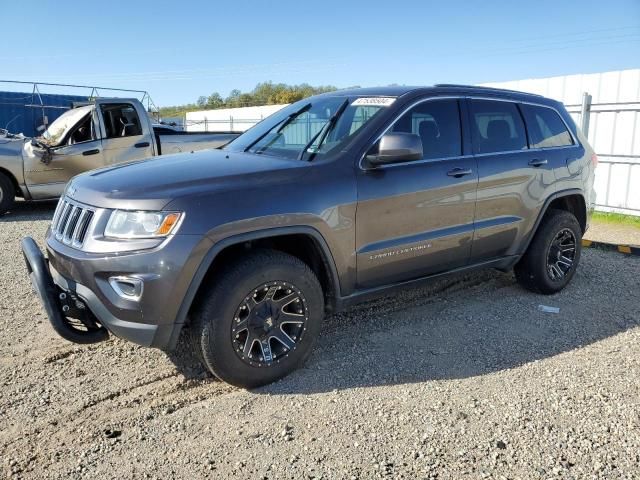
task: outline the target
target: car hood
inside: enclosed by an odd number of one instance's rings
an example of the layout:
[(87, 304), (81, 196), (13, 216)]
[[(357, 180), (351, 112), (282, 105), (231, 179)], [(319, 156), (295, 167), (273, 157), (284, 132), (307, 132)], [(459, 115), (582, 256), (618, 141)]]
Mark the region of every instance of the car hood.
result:
[(300, 169), (308, 162), (300, 162), (253, 154), (228, 152), (220, 150), (205, 150), (200, 152), (162, 156), (144, 160), (90, 171), (74, 178), (67, 187), (67, 196), (80, 202), (102, 208), (143, 209), (160, 209), (172, 201), (185, 196), (211, 192), (217, 190), (233, 190), (248, 184), (278, 183), (301, 174)]

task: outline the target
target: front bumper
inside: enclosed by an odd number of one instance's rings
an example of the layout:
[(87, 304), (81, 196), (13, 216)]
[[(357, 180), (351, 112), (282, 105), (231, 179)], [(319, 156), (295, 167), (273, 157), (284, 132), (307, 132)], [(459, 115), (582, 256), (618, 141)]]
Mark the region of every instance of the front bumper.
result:
[[(176, 236), (157, 249), (108, 256), (88, 253), (65, 245), (49, 235), (47, 239), (47, 261), (31, 238), (23, 239), (23, 250), (31, 276), (39, 278), (37, 290), (54, 329), (66, 339), (78, 342), (76, 337), (63, 334), (66, 329), (60, 329), (60, 323), (65, 324), (65, 314), (57, 297), (62, 292), (80, 300), (90, 314), (102, 328), (117, 336), (141, 345), (169, 350), (174, 348), (185, 319), (177, 317), (182, 301), (191, 281), (190, 268), (198, 262), (197, 255), (200, 236)], [(138, 300), (127, 300), (118, 295), (109, 283), (109, 278), (118, 275), (134, 275), (144, 280), (144, 295)]]
[[(77, 343), (95, 343), (107, 339), (109, 335), (106, 329), (96, 323), (89, 312), (84, 311), (80, 313), (83, 319), (79, 325), (75, 325), (67, 317), (71, 307), (67, 302), (67, 293), (57, 287), (52, 278), (48, 263), (33, 239), (29, 237), (22, 240), (22, 249), (28, 273), (34, 289), (40, 298), (52, 326), (59, 335), (68, 340)], [(81, 309), (75, 308), (79, 311), (85, 309), (83, 304)], [(77, 311), (75, 316), (80, 316)]]

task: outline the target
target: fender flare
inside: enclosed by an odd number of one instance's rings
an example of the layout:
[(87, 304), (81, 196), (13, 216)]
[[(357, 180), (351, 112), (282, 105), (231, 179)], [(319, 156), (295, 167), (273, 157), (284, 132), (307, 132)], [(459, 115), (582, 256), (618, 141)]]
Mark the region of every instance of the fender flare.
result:
[(586, 207), (586, 201), (582, 190), (576, 188), (574, 189), (569, 189), (560, 191), (553, 194), (549, 196), (546, 200), (526, 241), (523, 245), (523, 248), (520, 255), (524, 255), (527, 250), (537, 231), (539, 226), (547, 211), (551, 203), (556, 199), (568, 196), (574, 195), (578, 195), (582, 197)]
[(171, 342), (173, 347), (177, 342), (180, 329), (185, 323), (187, 315), (205, 276), (218, 254), (228, 247), (249, 241), (294, 234), (308, 235), (315, 240), (320, 249), (323, 256), (323, 261), (328, 268), (330, 280), (337, 297), (340, 291), (340, 283), (334, 259), (326, 241), (319, 231), (312, 227), (306, 226), (287, 226), (249, 232), (228, 237), (214, 244), (204, 256), (193, 277), (178, 311), (175, 322), (178, 330), (171, 335)]

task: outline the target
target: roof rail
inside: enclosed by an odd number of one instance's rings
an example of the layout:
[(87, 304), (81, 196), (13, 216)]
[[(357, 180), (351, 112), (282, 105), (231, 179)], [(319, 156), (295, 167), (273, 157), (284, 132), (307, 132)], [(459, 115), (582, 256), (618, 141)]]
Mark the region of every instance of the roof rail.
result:
[(498, 88), (494, 87), (490, 87), (474, 85), (452, 84), (435, 84), (434, 87), (457, 88), (462, 88), (482, 90), (488, 91), (503, 92), (531, 95), (535, 96), (542, 97), (542, 95), (533, 93), (519, 91), (515, 90)]

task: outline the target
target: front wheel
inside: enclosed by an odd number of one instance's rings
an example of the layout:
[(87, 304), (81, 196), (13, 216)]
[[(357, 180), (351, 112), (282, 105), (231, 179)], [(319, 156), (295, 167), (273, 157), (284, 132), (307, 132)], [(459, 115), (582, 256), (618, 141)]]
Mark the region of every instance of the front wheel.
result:
[(580, 260), (582, 236), (581, 228), (575, 216), (567, 211), (554, 209), (549, 211), (545, 216), (526, 253), (514, 268), (516, 278), (521, 285), (532, 291), (545, 294), (552, 294), (561, 290), (571, 281)]
[(318, 335), (324, 311), (323, 291), (313, 271), (303, 262), (297, 258), (278, 251), (263, 250), (248, 253), (246, 258), (226, 267), (201, 294), (202, 299), (192, 318), (191, 333), (194, 347), (208, 369), (221, 380), (240, 387), (251, 388), (267, 384), (285, 376), (303, 363), (310, 355), (314, 341)]
[(12, 181), (4, 174), (0, 173), (0, 215), (1, 215), (8, 211), (12, 206), (14, 202), (16, 193)]

